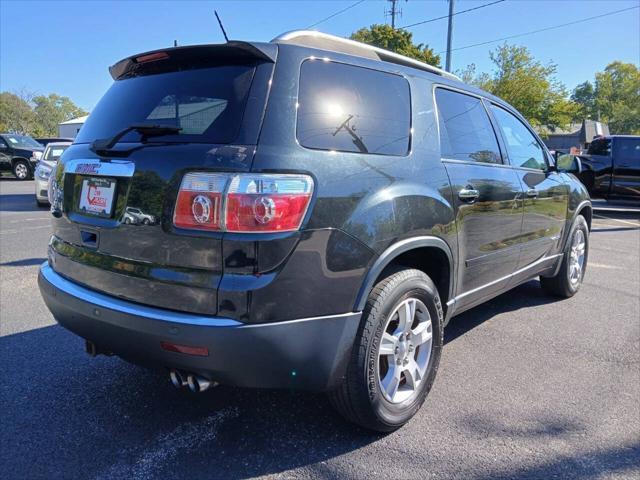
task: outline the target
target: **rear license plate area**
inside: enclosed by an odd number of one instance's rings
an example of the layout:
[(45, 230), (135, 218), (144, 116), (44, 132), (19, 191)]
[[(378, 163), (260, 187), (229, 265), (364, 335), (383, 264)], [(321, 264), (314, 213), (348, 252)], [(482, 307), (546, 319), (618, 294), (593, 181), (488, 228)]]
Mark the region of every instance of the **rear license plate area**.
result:
[(115, 199), (117, 182), (115, 178), (97, 177), (83, 177), (82, 180), (80, 192), (77, 208), (78, 213), (105, 218), (111, 218)]

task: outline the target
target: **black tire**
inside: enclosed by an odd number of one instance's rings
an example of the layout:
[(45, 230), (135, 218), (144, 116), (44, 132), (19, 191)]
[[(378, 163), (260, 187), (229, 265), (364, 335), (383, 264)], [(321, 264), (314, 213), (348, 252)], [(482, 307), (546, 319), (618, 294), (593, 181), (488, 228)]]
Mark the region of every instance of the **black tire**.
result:
[(26, 160), (18, 160), (13, 163), (12, 172), (15, 178), (21, 181), (28, 180), (33, 177), (30, 169), (29, 164)]
[[(566, 298), (573, 296), (579, 290), (585, 275), (587, 264), (589, 249), (589, 229), (586, 220), (583, 216), (578, 215), (575, 220), (568, 235), (565, 247), (561, 266), (557, 274), (552, 277), (541, 277), (540, 280), (543, 290), (550, 295)], [(579, 278), (577, 282), (571, 282), (570, 277), (571, 251), (573, 242), (580, 231), (584, 237), (585, 246), (584, 253), (584, 259)]]
[[(437, 289), (432, 281), (424, 272), (413, 269), (404, 269), (391, 274), (378, 283), (370, 293), (352, 351), (346, 377), (340, 387), (328, 395), (335, 409), (348, 420), (368, 429), (383, 432), (390, 432), (396, 430), (410, 420), (420, 408), (432, 386), (438, 369), (443, 342), (443, 311)], [(409, 298), (415, 298), (421, 301), (427, 309), (431, 318), (432, 329), (431, 352), (423, 378), (411, 397), (400, 403), (392, 403), (386, 399), (381, 391), (378, 379), (378, 354), (381, 338), (387, 326), (387, 320), (401, 302)]]

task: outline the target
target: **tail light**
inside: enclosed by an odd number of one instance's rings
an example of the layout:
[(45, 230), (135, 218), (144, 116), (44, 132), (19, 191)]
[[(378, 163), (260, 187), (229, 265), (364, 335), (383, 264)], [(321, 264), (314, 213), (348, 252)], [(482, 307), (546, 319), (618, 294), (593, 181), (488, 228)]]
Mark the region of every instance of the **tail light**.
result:
[(221, 230), (221, 218), (222, 198), (228, 179), (227, 175), (203, 173), (189, 173), (183, 177), (174, 212), (174, 225), (181, 228), (216, 231)]
[(298, 230), (305, 216), (313, 191), (313, 179), (307, 175), (287, 174), (243, 174), (231, 175), (214, 173), (188, 173), (183, 179), (178, 196), (174, 214), (174, 225), (181, 228), (201, 230), (236, 232), (282, 232)]

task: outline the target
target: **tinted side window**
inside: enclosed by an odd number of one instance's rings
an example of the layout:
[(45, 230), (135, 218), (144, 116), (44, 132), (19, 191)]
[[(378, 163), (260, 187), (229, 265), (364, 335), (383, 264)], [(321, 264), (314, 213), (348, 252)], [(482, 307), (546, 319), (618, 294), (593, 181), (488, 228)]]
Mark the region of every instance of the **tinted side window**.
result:
[(531, 168), (533, 169), (546, 170), (547, 165), (543, 148), (527, 127), (516, 117), (502, 108), (492, 105), (492, 109), (504, 138), (510, 162), (513, 166)]
[(308, 60), (301, 65), (296, 136), (301, 145), (313, 149), (393, 155), (406, 155), (409, 150), (411, 119), (409, 84), (403, 77), (364, 68), (319, 60)]
[(609, 156), (611, 153), (611, 139), (597, 139), (593, 140), (588, 149), (588, 154), (593, 155), (600, 155)]
[(616, 154), (619, 158), (621, 163), (636, 168), (640, 168), (640, 138), (615, 138), (615, 144)]
[(435, 95), (437, 104), (440, 134), (441, 156), (445, 158), (460, 160), (469, 160), (487, 163), (501, 163), (500, 155), (497, 140), (486, 111), (480, 99), (460, 93), (438, 88)]

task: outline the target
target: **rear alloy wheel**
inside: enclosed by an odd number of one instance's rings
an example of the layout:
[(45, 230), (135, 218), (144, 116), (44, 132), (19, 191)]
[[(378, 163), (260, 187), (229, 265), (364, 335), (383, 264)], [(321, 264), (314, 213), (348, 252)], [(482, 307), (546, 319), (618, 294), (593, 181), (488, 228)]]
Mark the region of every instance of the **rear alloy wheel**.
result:
[(431, 280), (424, 272), (413, 269), (405, 269), (390, 274), (376, 285), (369, 296), (358, 333), (356, 337), (346, 375), (341, 386), (330, 394), (330, 399), (334, 407), (347, 419), (366, 428), (383, 432), (390, 432), (400, 427), (412, 418), (422, 405), (434, 381), (440, 358), (443, 340), (443, 313), (437, 289)]
[(557, 274), (553, 277), (541, 277), (540, 279), (542, 288), (548, 293), (553, 295), (567, 298), (573, 296), (579, 289), (583, 281), (587, 265), (589, 244), (589, 231), (587, 223), (584, 217), (579, 215), (572, 226), (567, 242), (564, 253), (561, 266)]
[(417, 393), (424, 377), (431, 354), (433, 338), (433, 332), (431, 318), (427, 308), (422, 301), (416, 298), (408, 298), (398, 305), (395, 310), (389, 318), (381, 340), (378, 356), (378, 369), (377, 374), (381, 391), (387, 401), (397, 404), (409, 399)]
[(14, 163), (13, 169), (13, 173), (15, 177), (19, 180), (27, 180), (30, 176), (30, 172), (29, 167), (26, 161), (22, 160), (19, 160)]

